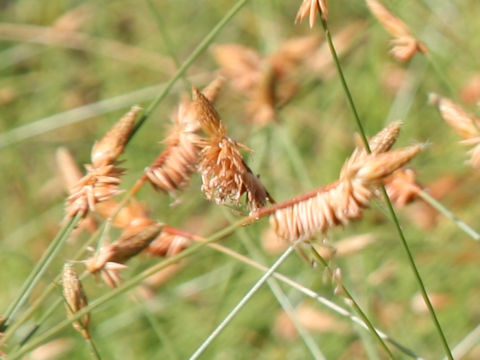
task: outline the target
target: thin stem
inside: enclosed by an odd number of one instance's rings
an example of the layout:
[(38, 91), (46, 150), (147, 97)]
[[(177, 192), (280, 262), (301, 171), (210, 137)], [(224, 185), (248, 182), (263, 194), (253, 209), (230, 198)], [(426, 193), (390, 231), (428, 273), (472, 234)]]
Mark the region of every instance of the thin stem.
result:
[(257, 282), (247, 293), (241, 300), (224, 319), (217, 327), (207, 338), (195, 352), (191, 355), (189, 359), (192, 360), (198, 359), (198, 358), (206, 349), (211, 343), (230, 322), (238, 313), (243, 307), (253, 296), (259, 289), (275, 271), (283, 262), (294, 250), (294, 246), (292, 244), (277, 260), (261, 278)]
[[(177, 68), (180, 68), (181, 64), (175, 52), (172, 42), (168, 33), (161, 15), (154, 3), (150, 0), (146, 0), (147, 3), (155, 19), (157, 24), (164, 44), (169, 55), (175, 64)], [(183, 76), (182, 77), (186, 90), (189, 90), (191, 86), (188, 80)]]
[(6, 328), (11, 323), (12, 319), (16, 314), (19, 309), (24, 303), (53, 259), (61, 247), (69, 237), (71, 232), (81, 218), (81, 214), (77, 213), (75, 217), (70, 218), (68, 222), (58, 231), (57, 235), (43, 254), (40, 260), (36, 264), (34, 268), (24, 283), (17, 298), (13, 301), (7, 310), (5, 315), (5, 319), (1, 325), (2, 328)]
[(65, 319), (40, 335), (35, 339), (18, 351), (15, 352), (10, 355), (10, 360), (18, 359), (58, 333), (66, 327), (87, 313), (135, 287), (148, 277), (170, 265), (193, 254), (210, 243), (220, 240), (234, 232), (238, 228), (249, 224), (255, 220), (250, 217), (246, 217), (223, 229), (205, 240), (207, 241), (195, 245), (145, 270), (139, 274), (126, 281), (119, 286), (93, 301), (87, 306), (76, 313), (69, 319)]
[[(424, 285), (405, 237), (396, 214), (390, 200), (384, 187), (382, 185), (382, 192), (388, 208), (391, 217), (394, 222), (395, 226), (407, 255), (412, 270), (420, 288), (423, 298), (426, 303), (435, 326), (441, 339), (442, 345), (448, 357), (453, 360), (453, 358), (445, 336), (429, 298)], [(332, 39), (326, 20), (321, 16), (321, 22), (338, 72), (342, 83), (342, 85), (353, 113), (363, 141), (365, 147), (369, 153), (371, 152), (365, 132), (361, 121), (358, 115), (351, 93), (344, 77), (342, 68), (339, 61)]]
[(248, 1), (249, 0), (239, 0), (224, 16), (206, 36), (183, 63), (165, 87), (156, 98), (155, 98), (137, 123), (134, 130), (133, 129), (132, 137), (149, 117), (156, 108), (166, 96), (176, 81), (182, 77), (186, 71), (193, 63), (206, 49), (218, 34)]
[(86, 341), (90, 349), (90, 353), (91, 353), (93, 359), (97, 360), (101, 360), (101, 357), (99, 352), (92, 338), (88, 338), (90, 339), (86, 339)]
[(474, 329), (455, 346), (452, 351), (456, 359), (461, 359), (475, 346), (477, 346), (480, 341), (480, 325), (477, 325)]
[[(370, 332), (374, 334), (379, 343), (387, 353), (391, 359), (395, 358), (394, 356), (377, 331), (366, 315), (350, 293), (346, 288), (341, 281), (337, 279), (336, 284), (339, 287), (340, 293), (346, 297), (351, 305), (359, 315), (367, 326)], [(311, 247), (312, 253), (316, 260), (320, 262), (333, 277), (334, 272), (325, 260), (317, 251), (312, 245)]]
[(425, 201), (446, 217), (455, 222), (458, 227), (473, 239), (476, 241), (480, 241), (480, 234), (467, 224), (460, 219), (454, 214), (434, 198), (425, 191), (421, 190), (422, 191), (418, 191), (418, 195)]

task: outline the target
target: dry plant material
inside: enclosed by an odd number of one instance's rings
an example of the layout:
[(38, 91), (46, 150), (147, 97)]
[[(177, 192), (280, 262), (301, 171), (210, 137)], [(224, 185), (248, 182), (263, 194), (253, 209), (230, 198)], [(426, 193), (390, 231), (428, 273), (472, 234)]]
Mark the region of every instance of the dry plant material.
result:
[(198, 170), (202, 177), (203, 184), (201, 188), (207, 198), (219, 204), (232, 203), (238, 205), (243, 194), (246, 194), (247, 205), (253, 210), (263, 207), (270, 198), (268, 193), (258, 178), (245, 163), (239, 149), (250, 150), (245, 146), (228, 137), (226, 129), (217, 112), (209, 101), (198, 89), (193, 88), (193, 107), (197, 118), (203, 130), (209, 137), (202, 142)]
[(433, 93), (429, 97), (429, 102), (438, 108), (442, 117), (448, 125), (456, 131), (458, 135), (465, 139), (459, 144), (474, 146), (468, 153), (472, 158), (466, 163), (470, 163), (475, 168), (480, 167), (480, 133), (479, 129), (480, 123), (480, 119), (473, 115), (468, 113), (458, 104), (447, 98), (438, 95)]
[(178, 234), (173, 234), (166, 231), (162, 231), (162, 233), (153, 240), (150, 244), (146, 250), (152, 255), (157, 256), (173, 256), (179, 253), (189, 246), (191, 242), (190, 239)]
[(356, 148), (352, 155), (345, 163), (341, 171), (339, 180), (328, 185), (291, 199), (254, 212), (252, 216), (259, 218), (270, 214), (270, 225), (280, 238), (291, 241), (308, 241), (318, 232), (324, 233), (330, 228), (341, 224), (345, 225), (351, 221), (361, 217), (363, 209), (368, 207), (369, 200), (374, 196), (374, 192), (386, 177), (404, 165), (422, 150), (423, 145), (415, 145), (396, 150), (389, 150), (398, 135), (399, 123), (394, 123), (370, 139), (371, 155), (363, 148)]
[(423, 190), (420, 185), (416, 183), (416, 175), (413, 169), (408, 168), (406, 169), (401, 169), (396, 171), (391, 175), (385, 179), (385, 187), (390, 199), (394, 205), (400, 208), (403, 207), (418, 198), (418, 193)]
[(311, 29), (316, 21), (317, 15), (319, 11), (322, 17), (322, 18), (326, 20), (328, 15), (328, 6), (326, 0), (303, 0), (298, 11), (295, 19), (295, 23), (299, 23), (308, 17), (309, 19), (309, 25)]
[(403, 62), (408, 60), (414, 56), (416, 52), (429, 53), (426, 47), (423, 43), (416, 39), (406, 24), (392, 13), (378, 0), (366, 0), (367, 5), (372, 13), (379, 21), (388, 33), (390, 33), (394, 38), (392, 41), (393, 47), (391, 51), (392, 55), (398, 60)]
[(85, 216), (89, 210), (95, 212), (95, 205), (100, 202), (105, 201), (121, 193), (119, 186), (120, 180), (120, 176), (124, 173), (124, 169), (116, 167), (117, 163), (116, 160), (123, 152), (134, 126), (135, 119), (141, 108), (135, 105), (126, 115), (120, 119), (108, 133), (99, 141), (95, 143), (92, 149), (91, 158), (92, 164), (86, 164), (87, 174), (76, 183), (70, 190), (70, 195), (67, 199), (67, 216), (72, 217), (79, 213)]
[[(195, 117), (192, 102), (185, 97), (181, 102), (173, 117), (173, 123), (164, 142), (166, 145), (165, 149), (158, 157), (151, 166), (145, 170), (145, 174), (155, 189), (163, 191), (171, 195), (176, 195), (179, 190), (186, 187), (190, 178), (196, 167), (198, 161), (200, 137), (197, 133), (200, 127), (198, 122)], [(216, 98), (223, 80), (221, 78), (217, 78), (203, 90), (209, 101), (214, 102)]]
[(51, 341), (34, 349), (31, 353), (30, 359), (41, 360), (51, 360), (63, 358), (67, 358), (67, 353), (69, 353), (76, 347), (76, 343), (71, 337), (67, 338), (66, 337), (62, 338), (59, 338)]
[(269, 56), (262, 57), (259, 53), (252, 49), (238, 44), (227, 44), (217, 45), (212, 49), (215, 59), (222, 69), (222, 73), (229, 79), (234, 90), (243, 95), (248, 99), (246, 106), (248, 121), (260, 125), (264, 125), (276, 119), (276, 107), (288, 101), (297, 91), (298, 85), (293, 79), (293, 74), (300, 69), (305, 60), (311, 56), (320, 43), (320, 38), (315, 36), (293, 38), (286, 41), (282, 47)]
[(101, 248), (95, 255), (84, 261), (89, 272), (93, 274), (100, 273), (105, 282), (112, 287), (117, 286), (120, 282), (118, 271), (127, 268), (123, 263), (135, 256), (143, 250), (147, 248), (150, 244), (160, 233), (164, 225), (150, 220), (150, 223), (139, 224), (135, 229), (131, 228), (127, 228), (118, 240)]
[[(441, 310), (449, 306), (452, 301), (451, 295), (443, 293), (429, 293), (428, 296), (432, 304), (433, 308), (437, 311)], [(430, 312), (421, 294), (417, 293), (412, 297), (411, 302), (411, 307), (413, 311), (417, 314), (422, 315), (426, 315)]]
[[(79, 311), (86, 307), (88, 304), (87, 298), (77, 274), (70, 263), (65, 263), (63, 270), (63, 276), (62, 280), (63, 288), (63, 293), (66, 304), (67, 317), (71, 318)], [(90, 315), (87, 313), (72, 324), (75, 329), (86, 339), (90, 339), (89, 327), (90, 321)]]
[[(82, 178), (82, 173), (73, 156), (68, 150), (67, 148), (61, 147), (57, 149), (56, 155), (56, 159), (58, 170), (59, 170), (63, 185), (67, 193), (71, 194), (74, 190), (76, 186)], [(95, 220), (91, 214), (87, 214), (79, 223), (77, 227), (74, 231), (77, 233), (85, 229), (91, 233), (93, 233), (97, 228), (97, 224)]]

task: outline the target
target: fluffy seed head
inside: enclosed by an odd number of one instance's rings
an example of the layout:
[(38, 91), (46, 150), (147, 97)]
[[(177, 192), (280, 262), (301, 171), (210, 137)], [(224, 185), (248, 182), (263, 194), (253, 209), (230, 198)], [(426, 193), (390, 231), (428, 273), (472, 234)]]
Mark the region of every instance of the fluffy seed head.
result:
[(326, 0), (303, 0), (298, 11), (295, 19), (295, 23), (298, 23), (304, 20), (308, 15), (309, 21), (309, 26), (312, 28), (316, 21), (317, 15), (319, 11), (324, 19), (327, 19), (328, 12), (328, 8)]

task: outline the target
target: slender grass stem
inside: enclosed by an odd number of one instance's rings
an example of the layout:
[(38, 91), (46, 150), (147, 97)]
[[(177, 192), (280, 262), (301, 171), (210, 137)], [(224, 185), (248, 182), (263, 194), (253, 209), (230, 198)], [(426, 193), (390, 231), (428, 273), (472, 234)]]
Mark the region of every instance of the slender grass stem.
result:
[(100, 297), (93, 301), (87, 306), (73, 315), (70, 319), (65, 319), (43, 333), (19, 350), (10, 355), (10, 360), (18, 359), (41, 344), (57, 334), (66, 327), (87, 313), (100, 306), (140, 284), (143, 280), (166, 267), (183, 259), (195, 253), (212, 242), (218, 241), (228, 236), (241, 226), (245, 226), (254, 221), (251, 217), (246, 217), (223, 229), (205, 240), (207, 241), (195, 245), (145, 270), (139, 274), (126, 281), (118, 287)]
[[(350, 293), (341, 281), (337, 281), (336, 285), (338, 286), (341, 294), (346, 297), (351, 305), (355, 310), (368, 328), (371, 333), (375, 336), (379, 343), (391, 359), (396, 359), (386, 344), (366, 315)], [(312, 254), (318, 262), (322, 264), (329, 273), (332, 278), (334, 277), (334, 272), (325, 260), (316, 250), (312, 245), (311, 250)]]
[(198, 359), (200, 355), (204, 352), (211, 343), (221, 332), (230, 322), (238, 313), (243, 307), (253, 296), (267, 280), (283, 262), (294, 250), (294, 246), (292, 244), (277, 260), (261, 278), (255, 284), (232, 310), (217, 327), (190, 357), (189, 359), (192, 360)]
[[(407, 255), (408, 260), (421, 291), (423, 298), (426, 303), (435, 326), (440, 337), (443, 348), (449, 359), (453, 359), (447, 340), (431, 303), (422, 279), (416, 265), (413, 257), (394, 209), (384, 187), (382, 185), (382, 192), (391, 216), (401, 240), (403, 246)], [(333, 58), (342, 83), (343, 88), (353, 113), (365, 147), (369, 153), (371, 152), (365, 132), (350, 91), (344, 76), (332, 39), (326, 20), (322, 17), (320, 17), (322, 26), (324, 30)]]
[(457, 226), (460, 229), (473, 239), (476, 241), (480, 241), (480, 234), (471, 227), (466, 223), (460, 219), (443, 205), (438, 201), (426, 192), (422, 190), (418, 192), (418, 195), (425, 201), (446, 217), (453, 221)]
[(92, 358), (96, 360), (101, 360), (101, 357), (99, 352), (92, 338), (90, 338), (86, 340), (86, 341), (89, 347)]
[(165, 98), (176, 81), (182, 77), (186, 71), (193, 63), (207, 48), (216, 36), (229, 22), (249, 0), (238, 0), (235, 4), (202, 40), (180, 67), (165, 87), (160, 93), (152, 102), (138, 121), (133, 131), (132, 136), (134, 135), (161, 102)]
[[(161, 15), (156, 6), (151, 0), (145, 0), (147, 3), (149, 8), (155, 19), (157, 24), (164, 44), (169, 55), (175, 64), (177, 68), (180, 68), (181, 64), (176, 54), (170, 37), (168, 33)], [(188, 91), (191, 86), (188, 80), (182, 75), (182, 79), (184, 82), (185, 89)]]
[(57, 235), (43, 254), (24, 283), (16, 299), (10, 305), (5, 314), (5, 319), (1, 326), (2, 328), (6, 328), (11, 323), (13, 318), (24, 303), (53, 259), (67, 239), (69, 238), (71, 232), (81, 218), (81, 214), (77, 213), (75, 217), (70, 218), (68, 222), (58, 231)]

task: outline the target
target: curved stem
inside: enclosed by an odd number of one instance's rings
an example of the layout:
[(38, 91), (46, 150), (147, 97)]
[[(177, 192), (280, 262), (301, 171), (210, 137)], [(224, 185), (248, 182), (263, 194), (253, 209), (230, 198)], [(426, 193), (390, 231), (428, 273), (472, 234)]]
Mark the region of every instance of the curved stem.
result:
[[(382, 192), (388, 208), (391, 217), (394, 223), (406, 253), (410, 265), (421, 291), (424, 300), (428, 308), (433, 321), (441, 340), (442, 345), (448, 357), (453, 360), (453, 357), (447, 341), (432, 305), (429, 298), (422, 279), (420, 275), (411, 252), (396, 214), (390, 200), (384, 187), (382, 185)], [(321, 23), (324, 31), (338, 72), (342, 83), (343, 88), (353, 113), (365, 147), (369, 153), (371, 152), (365, 132), (350, 91), (344, 76), (343, 71), (338, 58), (327, 23), (325, 19), (321, 16)]]

